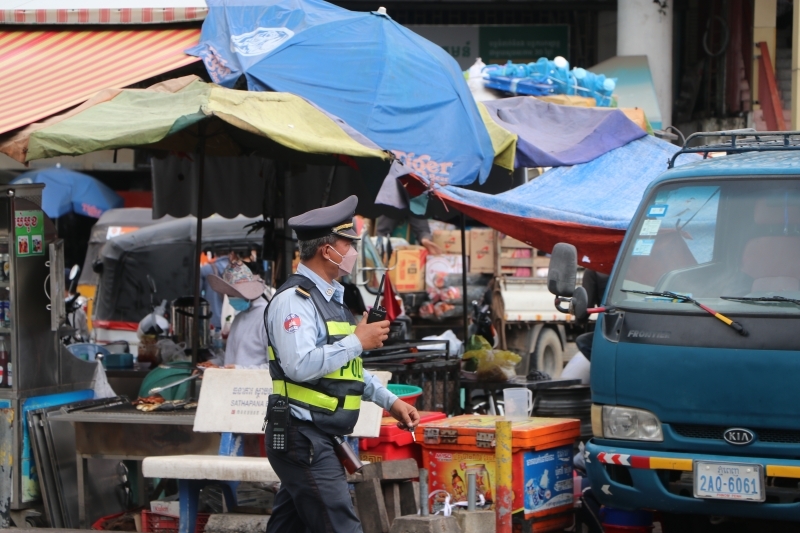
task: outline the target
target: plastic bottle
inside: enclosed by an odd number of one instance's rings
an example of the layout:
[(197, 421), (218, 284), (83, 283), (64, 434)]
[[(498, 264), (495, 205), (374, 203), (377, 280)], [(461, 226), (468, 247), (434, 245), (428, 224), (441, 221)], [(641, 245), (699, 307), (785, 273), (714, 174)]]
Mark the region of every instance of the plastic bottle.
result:
[(211, 332), (210, 336), (211, 340), (211, 344), (214, 350), (223, 350), (224, 346), (221, 330), (215, 328), (213, 324), (210, 326)]
[(232, 319), (231, 315), (227, 316), (223, 325), (222, 324), (222, 328), (221, 335), (222, 339), (227, 339), (228, 336), (230, 331), (231, 325), (231, 317)]
[(553, 67), (552, 77), (556, 88), (555, 92), (560, 94), (573, 95), (575, 94), (575, 82), (573, 77), (569, 70), (569, 63), (563, 56), (558, 56), (552, 61)]

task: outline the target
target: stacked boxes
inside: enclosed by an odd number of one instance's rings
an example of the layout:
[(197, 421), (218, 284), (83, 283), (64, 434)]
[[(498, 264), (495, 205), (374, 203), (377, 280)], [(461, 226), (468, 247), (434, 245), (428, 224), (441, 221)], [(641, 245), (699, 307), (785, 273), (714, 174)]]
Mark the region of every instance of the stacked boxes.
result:
[[(573, 486), (572, 469), (573, 443), (580, 433), (580, 421), (571, 419), (531, 418), (512, 423), (512, 488), (514, 495), (513, 509), (528, 518), (537, 518), (537, 531), (550, 531), (563, 529), (571, 523), (572, 518), (569, 512), (573, 506)], [(475, 472), (477, 492), (484, 497), (488, 508), (492, 508), (496, 490), (494, 436), (496, 422), (504, 418), (495, 416), (463, 415), (418, 426), (416, 435), (423, 448), (423, 464), (429, 471), (429, 492), (439, 491), (434, 501), (440, 505), (449, 494), (451, 503), (466, 500), (467, 474)]]
[(473, 228), (469, 233), (470, 250), (469, 259), (469, 273), (494, 273), (495, 259), (495, 245), (496, 231), (489, 228)]

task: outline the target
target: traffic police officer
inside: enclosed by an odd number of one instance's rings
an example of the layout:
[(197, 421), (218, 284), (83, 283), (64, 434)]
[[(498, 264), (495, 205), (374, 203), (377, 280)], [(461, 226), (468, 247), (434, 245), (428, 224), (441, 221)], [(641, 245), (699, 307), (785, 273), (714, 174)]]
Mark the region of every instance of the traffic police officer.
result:
[[(358, 323), (343, 303), (343, 286), (334, 279), (351, 272), (357, 258), (355, 243), (358, 239), (352, 220), (357, 206), (357, 196), (352, 196), (337, 204), (313, 210), (288, 220), (298, 236), (301, 262), (297, 270), (277, 291), (266, 311), (265, 322), (268, 334), (270, 374), (273, 380), (273, 393), (269, 399), (266, 435), (268, 459), (281, 481), (266, 533), (307, 532), (361, 533), (362, 529), (352, 505), (343, 468), (335, 454), (332, 436), (350, 434), (357, 422), (361, 400), (372, 401), (390, 412), (401, 428), (414, 429), (420, 420), (415, 408), (400, 400), (371, 375), (362, 369), (361, 352), (381, 347), (388, 336), (389, 321), (366, 324), (366, 312)], [(284, 451), (272, 447), (275, 416), (269, 416), (278, 400), (288, 400), (291, 413)]]

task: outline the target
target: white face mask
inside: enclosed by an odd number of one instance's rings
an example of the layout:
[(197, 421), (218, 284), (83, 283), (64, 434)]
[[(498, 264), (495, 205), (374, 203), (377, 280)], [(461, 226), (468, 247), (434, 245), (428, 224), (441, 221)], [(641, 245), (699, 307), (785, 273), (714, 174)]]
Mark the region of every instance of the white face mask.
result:
[(339, 277), (349, 275), (352, 271), (357, 260), (358, 254), (355, 248), (351, 245), (348, 251), (343, 255), (330, 245), (327, 246), (343, 259), (338, 263), (329, 258), (327, 259), (332, 263), (337, 265), (339, 269)]

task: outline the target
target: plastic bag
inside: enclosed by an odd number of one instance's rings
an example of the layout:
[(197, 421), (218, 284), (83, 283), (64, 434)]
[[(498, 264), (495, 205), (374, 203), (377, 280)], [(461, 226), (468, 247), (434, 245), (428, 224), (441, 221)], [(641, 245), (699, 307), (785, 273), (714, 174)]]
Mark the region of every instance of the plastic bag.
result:
[(515, 365), (521, 361), (521, 357), (513, 352), (502, 350), (494, 350), (485, 338), (476, 335), (471, 337), (467, 346), (467, 350), (462, 358), (466, 360), (474, 359), (477, 363), (477, 367), (476, 376), (478, 380), (492, 382), (503, 382), (512, 379), (516, 376)]
[(100, 399), (111, 398), (117, 396), (111, 387), (107, 379), (105, 369), (102, 364), (98, 359), (93, 378), (94, 384), (93, 382), (94, 399)]
[[(450, 328), (442, 334), (423, 337), (423, 340), (445, 340), (450, 341), (449, 348), (449, 356), (456, 356), (461, 352), (462, 341), (457, 338), (454, 332)], [(443, 350), (446, 344), (442, 343), (443, 344), (425, 345), (419, 347), (420, 350)]]
[(450, 318), (464, 315), (463, 314), (463, 306), (450, 304), (443, 302), (438, 302), (434, 304), (432, 302), (428, 302), (420, 307), (418, 312), (420, 317), (424, 319), (431, 320), (440, 321), (446, 318)]
[[(462, 287), (458, 286), (450, 286), (440, 290), (438, 294), (438, 299), (450, 304), (462, 304), (463, 300), (462, 295)], [(467, 285), (467, 300), (470, 304), (473, 301), (481, 302), (487, 289), (487, 286), (477, 285)]]
[(185, 354), (186, 343), (184, 342), (177, 344), (170, 339), (162, 339), (157, 342), (158, 349), (162, 363), (166, 363), (182, 361), (190, 361), (191, 357)]
[(166, 312), (167, 300), (162, 300), (162, 302), (150, 313), (143, 318), (139, 323), (137, 327), (137, 335), (140, 340), (146, 335), (158, 336), (168, 334), (170, 323), (165, 317)]
[(569, 361), (562, 371), (561, 378), (564, 379), (580, 379), (583, 385), (590, 385), (590, 362), (581, 352), (577, 352)]

